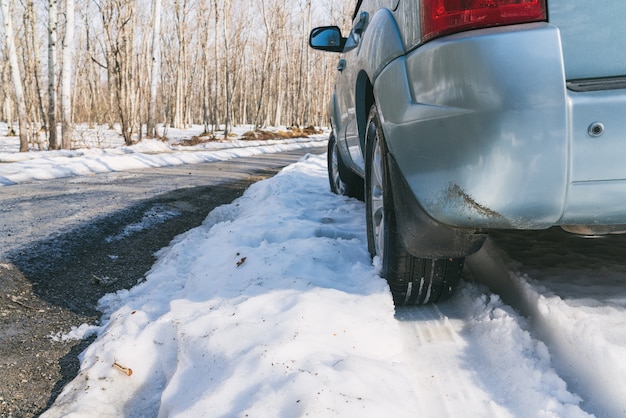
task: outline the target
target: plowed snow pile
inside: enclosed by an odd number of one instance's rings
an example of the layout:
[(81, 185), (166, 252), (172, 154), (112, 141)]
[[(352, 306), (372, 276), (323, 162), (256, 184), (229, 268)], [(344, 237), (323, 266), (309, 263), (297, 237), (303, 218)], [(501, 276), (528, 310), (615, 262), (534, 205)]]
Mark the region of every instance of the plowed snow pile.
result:
[[(125, 417), (294, 417), (298, 416), (393, 417), (585, 417), (581, 400), (555, 371), (553, 353), (531, 333), (531, 324), (497, 297), (478, 285), (466, 284), (450, 302), (430, 307), (395, 310), (385, 282), (379, 278), (366, 249), (363, 203), (334, 195), (328, 191), (325, 156), (305, 158), (273, 178), (253, 185), (243, 197), (212, 212), (203, 225), (181, 236), (161, 253), (146, 281), (130, 290), (108, 295), (99, 303), (106, 314), (97, 330), (97, 339), (82, 355), (82, 370), (44, 417), (78, 416)], [(88, 327), (67, 335), (80, 336)]]

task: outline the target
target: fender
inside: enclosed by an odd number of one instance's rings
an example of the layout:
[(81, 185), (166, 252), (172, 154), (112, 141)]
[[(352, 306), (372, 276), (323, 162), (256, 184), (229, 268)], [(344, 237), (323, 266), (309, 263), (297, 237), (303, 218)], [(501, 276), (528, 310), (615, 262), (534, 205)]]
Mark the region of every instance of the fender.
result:
[(364, 30), (358, 48), (358, 67), (367, 74), (370, 81), (373, 85), (377, 77), (390, 62), (405, 54), (404, 46), (398, 26), (391, 11), (387, 9), (381, 9), (373, 15)]
[[(365, 134), (368, 114), (371, 106), (374, 102), (373, 86), (377, 78), (389, 64), (398, 58), (404, 56), (405, 52), (401, 34), (396, 21), (391, 11), (387, 9), (379, 9), (370, 19), (364, 30), (358, 48), (358, 66), (360, 70), (355, 87), (356, 107), (356, 117), (362, 156), (364, 156), (365, 146)], [(364, 176), (364, 166), (358, 167), (360, 175)]]

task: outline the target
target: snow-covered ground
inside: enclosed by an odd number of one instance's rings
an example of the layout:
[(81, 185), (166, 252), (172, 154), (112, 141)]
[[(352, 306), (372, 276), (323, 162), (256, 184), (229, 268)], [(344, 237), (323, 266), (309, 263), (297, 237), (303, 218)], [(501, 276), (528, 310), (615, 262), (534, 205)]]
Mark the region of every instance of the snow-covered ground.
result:
[[(197, 126), (184, 130), (169, 129), (165, 132), (169, 140), (165, 142), (158, 140), (145, 140), (133, 146), (123, 146), (123, 138), (115, 131), (102, 128), (88, 129), (80, 125), (74, 136), (83, 138), (79, 142), (81, 148), (69, 151), (62, 150), (54, 151), (19, 153), (19, 139), (15, 137), (6, 138), (7, 124), (0, 124), (0, 186), (11, 185), (34, 180), (42, 180), (54, 178), (95, 174), (115, 171), (229, 160), (233, 158), (285, 151), (302, 148), (317, 147), (325, 144), (329, 134), (312, 135), (307, 138), (279, 139), (275, 140), (240, 140), (236, 136), (227, 140), (203, 143), (193, 146), (181, 146), (180, 141), (202, 134), (202, 127)], [(240, 135), (252, 128), (248, 126), (235, 128), (234, 135)]]
[[(81, 355), (81, 371), (43, 417), (296, 417), (300, 416), (383, 417), (615, 417), (626, 416), (622, 384), (626, 379), (626, 294), (623, 274), (594, 270), (599, 264), (587, 264), (585, 268), (522, 271), (489, 240), (484, 250), (467, 260), (473, 275), (491, 278), (495, 288), (504, 283), (503, 299), (479, 284), (465, 283), (451, 301), (434, 306), (395, 310), (385, 282), (379, 278), (366, 249), (363, 202), (334, 195), (328, 189), (325, 156), (307, 156), (272, 178), (253, 185), (240, 199), (212, 211), (203, 225), (176, 238), (169, 247), (162, 249), (145, 282), (134, 288), (105, 296), (99, 303), (104, 315), (99, 326), (88, 325), (51, 337), (52, 342), (97, 334), (95, 342)], [(530, 257), (546, 256), (546, 247), (536, 244)], [(62, 168), (71, 158), (54, 162), (60, 172), (67, 172)], [(90, 159), (87, 154), (73, 158)]]

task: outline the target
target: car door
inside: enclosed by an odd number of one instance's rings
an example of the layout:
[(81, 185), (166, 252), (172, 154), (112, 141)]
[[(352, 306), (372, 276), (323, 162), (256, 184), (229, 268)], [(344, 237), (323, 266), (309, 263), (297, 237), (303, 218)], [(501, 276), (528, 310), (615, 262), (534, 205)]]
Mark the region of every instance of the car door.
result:
[(352, 161), (352, 167), (364, 173), (364, 161), (362, 151), (360, 145), (357, 125), (355, 96), (356, 80), (359, 73), (358, 62), (359, 44), (362, 32), (365, 27), (366, 21), (366, 17), (361, 15), (361, 2), (358, 3), (354, 13), (353, 26), (348, 36), (343, 54), (337, 65), (338, 74), (336, 86), (336, 97), (340, 122), (339, 140), (344, 141), (344, 145), (349, 150)]

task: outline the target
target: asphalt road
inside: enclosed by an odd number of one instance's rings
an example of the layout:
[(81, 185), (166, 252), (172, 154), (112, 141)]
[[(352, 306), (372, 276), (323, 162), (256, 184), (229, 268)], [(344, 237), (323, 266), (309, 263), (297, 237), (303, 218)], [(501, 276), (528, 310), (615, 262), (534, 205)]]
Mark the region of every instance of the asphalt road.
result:
[(146, 169), (84, 177), (77, 177), (0, 187), (0, 417), (37, 417), (48, 408), (63, 388), (76, 374), (79, 366), (77, 356), (91, 341), (56, 341), (50, 337), (68, 332), (72, 326), (97, 322), (100, 315), (96, 303), (104, 294), (131, 287), (142, 280), (155, 260), (154, 253), (167, 245), (175, 236), (199, 225), (213, 208), (230, 202), (241, 195), (250, 184), (271, 176), (306, 153), (323, 153), (325, 149), (318, 148), (232, 160), (224, 162)]

